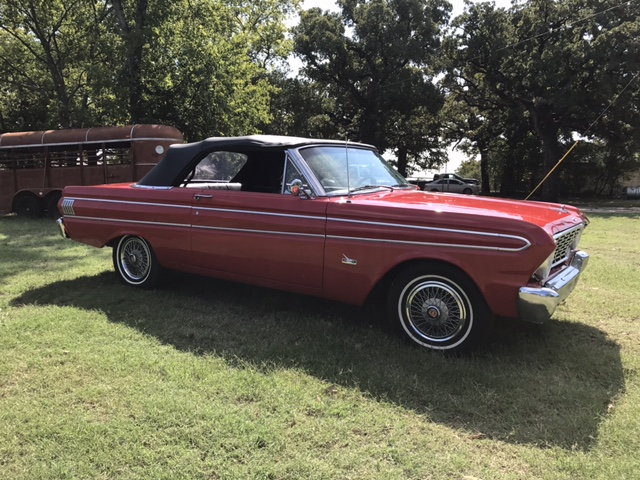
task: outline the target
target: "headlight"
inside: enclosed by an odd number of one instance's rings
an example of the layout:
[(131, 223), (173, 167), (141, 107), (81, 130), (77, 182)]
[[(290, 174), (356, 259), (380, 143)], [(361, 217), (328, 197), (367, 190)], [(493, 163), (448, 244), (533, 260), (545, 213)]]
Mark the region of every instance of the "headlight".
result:
[(552, 263), (554, 256), (555, 250), (549, 256), (538, 268), (534, 273), (533, 276), (536, 280), (541, 281), (548, 277), (550, 272)]

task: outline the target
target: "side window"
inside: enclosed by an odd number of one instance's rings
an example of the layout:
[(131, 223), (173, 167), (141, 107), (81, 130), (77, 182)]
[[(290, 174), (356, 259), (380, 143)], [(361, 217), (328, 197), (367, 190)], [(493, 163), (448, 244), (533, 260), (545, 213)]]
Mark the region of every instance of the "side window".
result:
[(241, 190), (242, 184), (231, 181), (245, 165), (248, 159), (247, 155), (235, 152), (219, 151), (209, 153), (190, 171), (186, 177), (180, 184), (181, 187), (197, 188), (235, 190)]
[(308, 189), (308, 183), (305, 177), (299, 171), (293, 163), (291, 159), (287, 157), (284, 176), (283, 189), (283, 193), (287, 194), (291, 194), (291, 185), (294, 180), (301, 180), (303, 184), (303, 188)]
[(209, 154), (200, 161), (196, 167), (192, 180), (195, 181), (209, 181), (228, 182), (237, 174), (247, 161), (247, 155), (235, 152), (217, 151)]

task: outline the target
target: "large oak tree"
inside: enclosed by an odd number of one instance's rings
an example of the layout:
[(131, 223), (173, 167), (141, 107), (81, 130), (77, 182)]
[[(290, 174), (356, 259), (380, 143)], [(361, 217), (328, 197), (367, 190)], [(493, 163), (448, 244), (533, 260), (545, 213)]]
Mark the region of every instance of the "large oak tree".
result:
[(443, 103), (443, 94), (434, 84), (433, 79), (437, 72), (432, 68), (439, 48), (441, 33), (449, 15), (450, 5), (444, 0), (339, 0), (340, 13), (324, 12), (318, 8), (302, 12), (300, 23), (293, 31), (295, 53), (303, 60), (302, 74), (314, 84), (313, 88), (322, 96), (333, 100), (324, 104), (333, 108), (327, 114), (335, 119), (335, 133), (375, 145), (382, 151), (391, 150), (396, 154), (398, 171), (406, 175), (410, 160), (433, 164), (443, 160), (439, 124), (434, 120)]
[[(459, 100), (474, 108), (480, 105), (481, 112), (469, 109), (469, 115), (482, 117), (507, 132), (506, 119), (514, 120), (513, 115), (504, 115), (502, 111), (523, 112), (522, 119), (538, 139), (543, 157), (536, 175), (539, 179), (554, 167), (577, 134), (586, 136), (589, 141), (615, 142), (619, 153), (628, 155), (637, 147), (638, 123), (637, 90), (624, 88), (639, 70), (640, 54), (639, 44), (640, 24), (637, 9), (631, 2), (623, 3), (604, 0), (531, 0), (506, 10), (496, 9), (491, 4), (468, 4), (466, 12), (453, 21), (454, 30), (448, 41), (451, 64), (449, 69), (448, 88), (455, 92)], [(559, 192), (558, 175), (554, 174), (543, 186), (542, 198), (556, 200)], [(619, 133), (624, 131), (629, 134), (623, 141)], [(621, 149), (620, 141), (627, 146)], [(606, 116), (598, 118), (606, 110)]]

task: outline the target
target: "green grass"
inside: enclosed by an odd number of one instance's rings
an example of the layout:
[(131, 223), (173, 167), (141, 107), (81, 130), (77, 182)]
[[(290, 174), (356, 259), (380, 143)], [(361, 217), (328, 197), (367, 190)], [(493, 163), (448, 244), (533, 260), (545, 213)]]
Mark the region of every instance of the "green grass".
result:
[(110, 250), (98, 250), (60, 239), (52, 221), (23, 221), (13, 217), (0, 218), (0, 478), (19, 479), (83, 478), (322, 479), (406, 479), (637, 478), (640, 464), (640, 215), (593, 214), (582, 244), (592, 257), (576, 291), (547, 324), (540, 326), (500, 321), (491, 342), (471, 357), (453, 358), (422, 351), (398, 340), (368, 318), (367, 311), (310, 298), (174, 273), (157, 291), (139, 291), (120, 284), (111, 269)]

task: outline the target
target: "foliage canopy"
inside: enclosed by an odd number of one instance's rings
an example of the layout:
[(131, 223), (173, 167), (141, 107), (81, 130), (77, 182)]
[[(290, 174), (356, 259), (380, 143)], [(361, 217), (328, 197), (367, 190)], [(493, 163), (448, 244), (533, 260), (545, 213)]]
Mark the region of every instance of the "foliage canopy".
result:
[[(181, 128), (187, 140), (259, 132), (353, 139), (373, 144), (392, 155), (402, 174), (446, 163), (445, 145), (454, 144), (469, 156), (479, 156), (484, 194), (497, 190), (508, 196), (530, 191), (578, 138), (583, 142), (540, 192), (547, 199), (576, 192), (613, 193), (627, 173), (639, 167), (640, 126), (640, 17), (636, 0), (532, 0), (515, 2), (510, 8), (496, 8), (492, 2), (466, 2), (464, 13), (450, 20), (451, 5), (445, 0), (337, 0), (337, 11), (308, 10), (299, 12), (300, 0), (229, 0), (4, 0), (0, 5), (0, 131), (14, 131), (137, 123), (166, 123)], [(288, 72), (285, 64), (292, 51), (303, 64), (299, 72)], [(287, 32), (287, 22), (296, 11), (301, 21)]]

